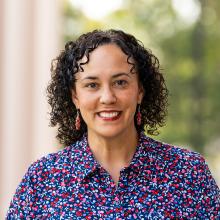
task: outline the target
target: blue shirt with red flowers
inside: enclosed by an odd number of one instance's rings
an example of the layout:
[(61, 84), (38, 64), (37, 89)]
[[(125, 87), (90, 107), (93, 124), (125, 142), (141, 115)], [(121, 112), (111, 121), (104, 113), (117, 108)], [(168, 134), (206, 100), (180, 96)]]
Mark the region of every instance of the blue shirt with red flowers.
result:
[(124, 168), (120, 172), (120, 177), (117, 187), (109, 174), (95, 159), (88, 144), (86, 133), (80, 140), (58, 152), (44, 157), (31, 165), (17, 189), (8, 211), (6, 219), (121, 219), (220, 219), (220, 191), (214, 180), (206, 163), (200, 154), (156, 141), (140, 133), (139, 142), (132, 160), (129, 166)]

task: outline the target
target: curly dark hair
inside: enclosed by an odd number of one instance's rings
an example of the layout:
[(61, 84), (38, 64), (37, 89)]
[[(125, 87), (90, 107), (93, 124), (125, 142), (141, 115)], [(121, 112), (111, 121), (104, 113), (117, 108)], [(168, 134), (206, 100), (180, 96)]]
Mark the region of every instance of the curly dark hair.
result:
[[(79, 139), (87, 131), (87, 127), (81, 116), (81, 126), (80, 130), (76, 130), (75, 125), (75, 121), (77, 110), (72, 101), (72, 95), (71, 91), (75, 88), (75, 74), (80, 71), (83, 71), (82, 65), (89, 62), (89, 54), (98, 47), (105, 44), (116, 44), (127, 56), (127, 62), (133, 65), (131, 72), (134, 68), (138, 74), (139, 81), (144, 90), (144, 94), (141, 105), (141, 110), (142, 118), (141, 125), (138, 126), (135, 119), (135, 125), (138, 132), (145, 130), (150, 135), (158, 135), (158, 127), (165, 125), (165, 118), (167, 114), (168, 92), (164, 78), (160, 71), (160, 64), (158, 58), (149, 50), (144, 47), (142, 43), (133, 36), (122, 31), (110, 29), (105, 31), (99, 30), (95, 30), (82, 35), (77, 40), (67, 42), (64, 49), (57, 58), (52, 61), (51, 68), (51, 80), (47, 88), (48, 102), (51, 107), (50, 118), (50, 125), (54, 126), (58, 125), (58, 131), (57, 138), (62, 144), (69, 145)], [(85, 56), (87, 57), (87, 61), (83, 63), (78, 62)], [(132, 64), (131, 60), (135, 60)]]

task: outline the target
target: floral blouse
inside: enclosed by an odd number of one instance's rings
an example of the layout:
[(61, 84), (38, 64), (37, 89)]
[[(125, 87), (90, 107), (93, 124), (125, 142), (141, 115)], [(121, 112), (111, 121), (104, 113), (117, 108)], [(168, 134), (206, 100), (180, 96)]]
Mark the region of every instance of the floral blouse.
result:
[(148, 137), (141, 133), (136, 151), (129, 166), (124, 168), (120, 172), (120, 177), (117, 187), (109, 174), (95, 159), (91, 151), (87, 141), (87, 135), (85, 134), (82, 139), (58, 152), (46, 156), (32, 164), (17, 189), (8, 211), (6, 219), (100, 219), (118, 219), (199, 219), (220, 219), (220, 191), (214, 180), (206, 163), (200, 154), (156, 141)]

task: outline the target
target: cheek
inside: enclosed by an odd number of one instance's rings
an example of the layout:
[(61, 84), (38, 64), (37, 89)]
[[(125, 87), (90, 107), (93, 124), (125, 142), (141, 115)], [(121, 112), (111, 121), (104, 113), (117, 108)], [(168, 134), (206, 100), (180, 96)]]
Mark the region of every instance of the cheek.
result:
[(96, 96), (94, 96), (90, 94), (89, 95), (85, 93), (81, 94), (80, 93), (78, 97), (79, 103), (79, 107), (81, 110), (82, 111), (90, 110), (94, 110), (94, 109), (96, 106), (97, 100)]
[(135, 93), (130, 92), (128, 93), (127, 93), (120, 97), (120, 99), (122, 102), (125, 108), (128, 108), (126, 109), (130, 111), (128, 112), (134, 112), (136, 111), (136, 107), (138, 102), (137, 94), (136, 96)]
[(95, 104), (96, 102), (91, 98), (93, 97), (86, 98), (84, 97), (80, 99), (79, 106), (81, 115), (86, 124), (88, 124), (90, 120), (92, 120), (94, 116), (94, 113), (96, 109), (96, 104)]

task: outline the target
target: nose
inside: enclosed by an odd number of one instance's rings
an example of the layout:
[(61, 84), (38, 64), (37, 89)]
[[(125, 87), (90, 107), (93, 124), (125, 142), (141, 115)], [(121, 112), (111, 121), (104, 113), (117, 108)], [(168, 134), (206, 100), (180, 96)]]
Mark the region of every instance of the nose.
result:
[(114, 104), (116, 101), (117, 100), (114, 92), (111, 88), (107, 87), (105, 89), (104, 87), (102, 91), (101, 92), (100, 99), (100, 103), (105, 104)]

